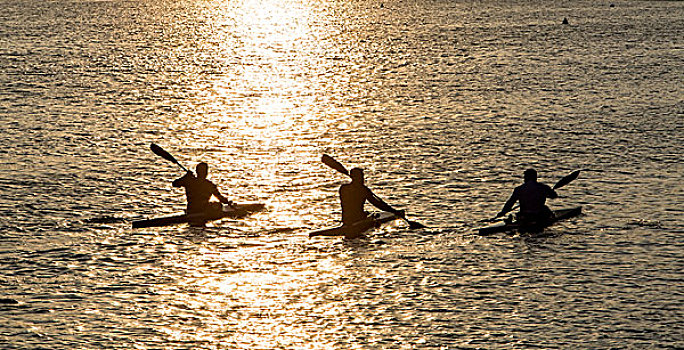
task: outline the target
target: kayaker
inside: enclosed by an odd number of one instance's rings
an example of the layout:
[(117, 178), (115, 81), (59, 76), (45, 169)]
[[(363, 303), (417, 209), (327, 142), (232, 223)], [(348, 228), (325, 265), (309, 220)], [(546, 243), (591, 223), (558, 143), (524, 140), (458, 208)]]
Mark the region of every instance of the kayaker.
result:
[(364, 211), (364, 205), (366, 200), (379, 209), (384, 211), (393, 213), (399, 216), (404, 216), (404, 210), (396, 210), (375, 195), (364, 183), (364, 174), (362, 169), (358, 168), (354, 168), (349, 172), (352, 182), (342, 185), (339, 190), (342, 210), (342, 221), (344, 225), (349, 225), (368, 218), (368, 213)]
[(520, 210), (516, 217), (520, 221), (535, 221), (533, 222), (545, 221), (552, 217), (553, 213), (545, 204), (547, 198), (558, 198), (557, 193), (549, 186), (537, 181), (537, 172), (533, 169), (527, 169), (524, 173), (524, 184), (515, 188), (512, 194), (497, 217), (501, 217), (512, 210), (516, 201), (520, 202)]
[(200, 162), (196, 167), (197, 177), (190, 171), (180, 178), (173, 181), (173, 187), (184, 187), (186, 192), (187, 202), (187, 207), (186, 211), (188, 214), (203, 213), (213, 210), (220, 209), (220, 204), (215, 202), (209, 202), (212, 196), (216, 197), (220, 203), (232, 205), (232, 202), (220, 193), (216, 185), (207, 179), (208, 171), (208, 164), (204, 162)]

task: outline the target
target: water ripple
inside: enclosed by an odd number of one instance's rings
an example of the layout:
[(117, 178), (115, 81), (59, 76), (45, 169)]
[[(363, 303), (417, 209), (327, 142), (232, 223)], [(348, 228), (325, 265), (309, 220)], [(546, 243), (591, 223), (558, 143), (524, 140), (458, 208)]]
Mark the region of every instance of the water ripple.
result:
[[(682, 87), (682, 5), (677, 2), (616, 3), (614, 7), (587, 1), (560, 4), (503, 2), (354, 2), (88, 1), (68, 4), (22, 0), (6, 4), (1, 20), (0, 73), (0, 169), (0, 239), (0, 286), (0, 341), (7, 349), (46, 348), (240, 349), (417, 348), (682, 348), (682, 189)], [(550, 183), (576, 169), (586, 169), (551, 207), (583, 205), (583, 216), (550, 228), (544, 237), (474, 235), (480, 220), (497, 213), (526, 166), (539, 168), (542, 180)], [(183, 171), (148, 152), (150, 142), (160, 143), (189, 168), (201, 160), (211, 163), (210, 176), (233, 201), (267, 203), (267, 210), (242, 220), (221, 220), (201, 230), (181, 226), (131, 230), (130, 221), (183, 211), (184, 194), (169, 185)], [(365, 167), (368, 184), (383, 198), (430, 228), (411, 231), (402, 221), (388, 225), (359, 240), (307, 238), (310, 230), (338, 224), (340, 212), (336, 188), (347, 179), (319, 162), (322, 153), (329, 153), (348, 167)]]

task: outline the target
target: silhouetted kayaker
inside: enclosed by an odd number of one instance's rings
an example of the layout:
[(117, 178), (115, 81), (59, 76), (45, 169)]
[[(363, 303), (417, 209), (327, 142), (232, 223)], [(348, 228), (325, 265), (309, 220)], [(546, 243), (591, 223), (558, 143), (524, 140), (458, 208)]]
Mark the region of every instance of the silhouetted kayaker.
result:
[(524, 184), (515, 188), (512, 194), (497, 217), (500, 217), (511, 211), (516, 201), (520, 202), (520, 210), (517, 217), (518, 221), (544, 221), (549, 219), (554, 214), (545, 204), (547, 198), (558, 198), (557, 194), (552, 188), (545, 184), (537, 182), (537, 172), (533, 169), (529, 169), (524, 172)]
[(186, 192), (187, 202), (187, 207), (186, 211), (188, 214), (205, 213), (211, 210), (216, 210), (221, 208), (220, 204), (215, 202), (209, 202), (212, 196), (216, 197), (221, 203), (228, 204), (233, 204), (229, 200), (220, 193), (216, 185), (207, 179), (208, 171), (208, 163), (201, 162), (196, 167), (197, 177), (190, 171), (180, 178), (173, 181), (172, 185), (175, 187), (184, 187)]
[(364, 183), (364, 177), (363, 170), (359, 168), (355, 168), (350, 171), (349, 175), (352, 179), (351, 183), (345, 184), (340, 187), (339, 191), (342, 209), (342, 218), (343, 224), (348, 225), (352, 224), (365, 219), (369, 216), (364, 210), (364, 205), (367, 200), (369, 202), (380, 210), (390, 212), (401, 217), (404, 215), (404, 211), (396, 210), (376, 196)]

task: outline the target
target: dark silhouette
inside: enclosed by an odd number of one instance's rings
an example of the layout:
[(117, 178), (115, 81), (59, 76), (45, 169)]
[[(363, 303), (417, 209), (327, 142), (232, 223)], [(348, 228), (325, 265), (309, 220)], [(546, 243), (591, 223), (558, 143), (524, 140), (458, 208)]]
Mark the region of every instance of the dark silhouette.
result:
[[(327, 154), (323, 154), (322, 158), (322, 162), (333, 169), (339, 172), (348, 176), (352, 176), (351, 175), (348, 170), (343, 165), (333, 158)], [(405, 210), (395, 211), (389, 211), (400, 217), (409, 224), (409, 229), (425, 228), (426, 226), (422, 224), (415, 221), (408, 220), (405, 215)], [(361, 185), (365, 186), (363, 183), (363, 172), (360, 168), (361, 174)], [(363, 206), (365, 201), (360, 204), (360, 211), (363, 212)], [(373, 194), (373, 196), (377, 201), (382, 202), (378, 197)]]
[[(158, 227), (183, 223), (188, 223), (192, 226), (202, 227), (208, 222), (226, 217), (239, 218), (264, 209), (265, 205), (260, 203), (236, 204), (230, 201), (220, 193), (216, 185), (207, 179), (208, 171), (208, 165), (203, 162), (196, 166), (197, 177), (179, 162), (175, 157), (153, 142), (150, 146), (151, 151), (162, 158), (177, 165), (187, 173), (183, 176), (173, 181), (173, 187), (185, 187), (187, 202), (187, 208), (184, 214), (149, 219), (137, 220), (133, 221), (132, 228)], [(216, 197), (220, 202), (209, 202), (212, 196)], [(228, 208), (221, 204), (228, 204)]]
[(396, 210), (375, 195), (365, 184), (363, 170), (359, 168), (355, 168), (350, 171), (349, 175), (352, 181), (341, 186), (339, 191), (342, 209), (342, 220), (344, 225), (350, 225), (368, 218), (368, 213), (364, 211), (364, 204), (367, 201), (382, 211), (390, 212), (402, 218), (405, 214), (403, 210)]
[(216, 185), (207, 179), (208, 171), (208, 163), (201, 162), (196, 167), (197, 177), (189, 170), (185, 175), (173, 181), (173, 187), (184, 187), (186, 192), (187, 202), (187, 214), (207, 213), (213, 211), (221, 210), (221, 205), (216, 202), (209, 202), (212, 196), (216, 197), (220, 203), (232, 205), (232, 202), (230, 201), (220, 193)]
[(564, 18), (562, 22), (563, 25), (568, 25), (569, 23), (568, 19), (566, 18)]
[(497, 217), (503, 216), (513, 209), (515, 202), (519, 201), (520, 205), (520, 210), (516, 217), (519, 222), (544, 222), (552, 219), (553, 213), (545, 204), (547, 198), (557, 198), (558, 196), (554, 189), (545, 184), (537, 182), (537, 172), (533, 169), (529, 169), (524, 172), (524, 184), (515, 188), (512, 194)]

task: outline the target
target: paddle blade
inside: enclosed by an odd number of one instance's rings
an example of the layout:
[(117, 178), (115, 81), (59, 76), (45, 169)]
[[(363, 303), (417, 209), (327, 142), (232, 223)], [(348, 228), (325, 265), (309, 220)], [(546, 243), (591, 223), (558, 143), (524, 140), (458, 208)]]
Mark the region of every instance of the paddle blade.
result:
[(331, 168), (337, 171), (346, 175), (350, 175), (347, 169), (340, 163), (336, 160), (330, 156), (326, 154), (323, 154), (322, 158), (322, 162)]
[(151, 143), (150, 148), (152, 152), (161, 157), (165, 159), (174, 163), (178, 164), (178, 161), (172, 155), (162, 148), (154, 143)]
[(491, 218), (479, 220), (480, 223), (489, 223), (497, 221), (503, 219), (503, 216), (498, 216), (498, 215), (496, 216)]
[(554, 190), (562, 187), (568, 184), (574, 180), (579, 176), (580, 170), (576, 170), (570, 174), (560, 179), (553, 187)]
[(176, 164), (181, 168), (187, 172), (188, 170), (173, 157), (172, 155), (162, 148), (154, 143), (151, 143), (150, 148), (152, 152), (161, 157), (167, 160)]
[(415, 221), (409, 220), (406, 218), (405, 211), (403, 210), (400, 210), (393, 213), (398, 216), (407, 223), (409, 224), (409, 228), (410, 230), (426, 228), (427, 226)]
[(426, 226), (422, 224), (415, 221), (407, 220), (406, 220), (409, 225), (409, 229), (413, 230), (414, 229), (419, 229), (426, 228)]

